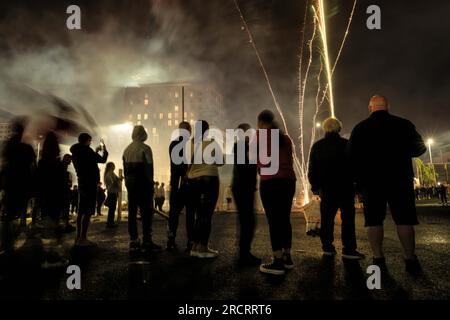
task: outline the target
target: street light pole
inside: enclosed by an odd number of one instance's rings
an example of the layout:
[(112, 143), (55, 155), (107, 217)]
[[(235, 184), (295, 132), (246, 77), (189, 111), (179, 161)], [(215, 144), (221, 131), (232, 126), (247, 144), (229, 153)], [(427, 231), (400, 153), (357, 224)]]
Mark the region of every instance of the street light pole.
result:
[(429, 153), (430, 160), (430, 164), (433, 176), (433, 181), (435, 185), (436, 183), (436, 175), (434, 166), (432, 157), (432, 153), (431, 146), (433, 143), (433, 139), (429, 139), (427, 140)]

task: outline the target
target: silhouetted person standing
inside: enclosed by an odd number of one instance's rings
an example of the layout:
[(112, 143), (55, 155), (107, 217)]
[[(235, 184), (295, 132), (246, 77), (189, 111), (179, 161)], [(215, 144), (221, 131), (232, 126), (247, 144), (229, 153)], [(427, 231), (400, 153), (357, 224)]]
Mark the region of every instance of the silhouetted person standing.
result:
[(427, 151), (421, 136), (416, 130), (414, 125), (409, 121), (393, 115), (388, 112), (388, 100), (382, 96), (375, 96), (370, 99), (369, 107), (370, 117), (354, 127), (349, 143), (349, 150), (357, 184), (361, 190), (364, 204), (365, 223), (368, 231), (368, 236), (374, 257), (373, 263), (382, 267), (386, 266), (382, 246), (384, 236), (383, 225), (388, 204), (393, 219), (397, 227), (397, 231), (403, 250), (406, 272), (416, 276), (421, 273), (420, 264), (415, 254), (415, 234), (414, 227), (418, 222), (415, 205), (412, 159), (421, 155)]
[(72, 232), (77, 229), (70, 224), (70, 209), (72, 198), (72, 189), (71, 191), (72, 183), (72, 178), (71, 174), (68, 170), (69, 165), (72, 163), (72, 156), (69, 154), (65, 154), (63, 157), (62, 162), (64, 173), (64, 184), (63, 182), (64, 190), (63, 203), (62, 214), (61, 216), (65, 226), (64, 232)]
[(114, 171), (115, 169), (115, 165), (113, 162), (109, 162), (106, 166), (104, 176), (104, 182), (106, 186), (107, 192), (107, 197), (105, 203), (105, 205), (109, 208), (108, 212), (107, 223), (106, 228), (112, 228), (116, 227), (114, 222), (115, 218), (115, 212), (117, 207), (118, 197), (119, 192), (121, 192), (121, 183), (122, 179), (117, 176)]
[(154, 187), (154, 170), (152, 150), (148, 145), (144, 143), (147, 139), (147, 134), (143, 126), (139, 125), (134, 127), (132, 134), (132, 138), (133, 142), (126, 148), (123, 154), (123, 162), (125, 181), (128, 193), (128, 227), (130, 239), (130, 253), (135, 253), (139, 251), (141, 247), (138, 233), (137, 222), (137, 211), (139, 207), (142, 219), (142, 237), (143, 235), (142, 249), (147, 252), (156, 251), (162, 248), (152, 242), (152, 237), (153, 201)]
[(356, 251), (357, 245), (355, 231), (355, 206), (354, 202), (355, 194), (347, 151), (347, 146), (348, 140), (340, 136), (342, 125), (340, 121), (334, 118), (330, 118), (324, 121), (323, 126), (325, 137), (314, 144), (311, 150), (309, 164), (309, 170), (308, 175), (313, 193), (320, 196), (321, 200), (320, 206), (321, 222), (320, 236), (324, 255), (333, 256), (337, 253), (334, 246), (334, 221), (339, 208), (341, 212), (341, 235), (343, 248), (342, 253), (343, 258), (348, 259), (361, 259), (365, 256)]
[[(108, 153), (105, 146), (98, 146), (95, 151), (90, 148), (92, 137), (86, 133), (80, 134), (78, 140), (80, 142), (72, 146), (70, 150), (72, 154), (74, 167), (77, 173), (78, 181), (79, 204), (77, 222), (77, 233), (75, 243), (78, 246), (91, 246), (95, 244), (87, 239), (87, 233), (91, 216), (95, 213), (96, 205), (97, 186), (100, 181), (100, 174), (98, 166), (98, 163), (106, 163), (108, 157)], [(98, 153), (102, 151), (102, 156)]]
[[(218, 256), (219, 252), (209, 247), (209, 241), (212, 224), (212, 218), (218, 199), (220, 182), (218, 167), (223, 165), (223, 154), (220, 146), (212, 139), (208, 138), (209, 123), (204, 120), (199, 120), (196, 124), (194, 135), (194, 139), (191, 139), (191, 159), (195, 159), (190, 165), (187, 175), (188, 176), (189, 194), (189, 202), (188, 207), (192, 208), (195, 218), (193, 238), (193, 244), (190, 255), (199, 258), (214, 258)], [(214, 151), (214, 158), (207, 162), (204, 156), (208, 157), (204, 152), (207, 147)], [(221, 159), (221, 163), (214, 160)]]
[[(234, 153), (234, 164), (231, 188), (235, 203), (237, 208), (239, 221), (239, 264), (244, 265), (259, 265), (262, 260), (254, 256), (251, 252), (251, 245), (253, 240), (256, 224), (256, 216), (254, 207), (257, 176), (257, 168), (256, 164), (251, 164), (249, 160), (249, 134), (251, 127), (248, 123), (244, 123), (237, 126), (241, 131), (242, 136), (238, 136), (238, 140), (234, 145), (233, 151)], [(241, 153), (239, 158), (238, 153)]]
[(12, 120), (12, 137), (6, 142), (2, 152), (2, 167), (0, 177), (0, 187), (4, 192), (3, 205), (2, 228), (1, 233), (2, 241), (1, 248), (7, 252), (11, 252), (14, 248), (13, 221), (23, 216), (26, 212), (28, 203), (33, 193), (35, 180), (36, 164), (36, 156), (32, 146), (22, 142), (23, 133), (29, 120), (25, 117), (20, 117)]
[[(258, 116), (258, 131), (256, 137), (251, 143), (257, 143), (258, 149), (263, 151), (258, 153), (258, 171), (260, 175), (260, 196), (266, 215), (268, 224), (273, 255), (272, 262), (261, 264), (260, 271), (264, 273), (276, 275), (284, 275), (287, 270), (295, 268), (291, 257), (292, 239), (292, 227), (290, 221), (292, 204), (296, 186), (296, 178), (293, 166), (293, 146), (290, 137), (281, 131), (276, 123), (274, 113), (268, 110), (264, 110)], [(274, 163), (268, 163), (261, 158), (261, 154), (268, 156), (273, 147), (275, 152), (271, 157), (278, 157), (278, 170), (274, 173), (264, 172), (264, 169), (272, 165)], [(260, 143), (261, 135), (264, 129), (267, 134), (267, 140)], [(278, 141), (272, 141), (272, 133), (277, 133)]]
[(442, 205), (448, 205), (447, 194), (447, 186), (445, 184), (441, 184), (439, 187), (439, 194)]
[(79, 201), (78, 187), (76, 184), (71, 191), (71, 213), (74, 214), (78, 214), (78, 199)]
[(97, 195), (96, 199), (97, 203), (96, 212), (97, 212), (97, 216), (102, 216), (101, 210), (102, 210), (103, 205), (106, 198), (105, 193), (105, 188), (104, 190), (101, 183), (99, 183), (97, 187)]
[[(191, 125), (185, 121), (179, 124), (180, 133), (178, 137), (169, 144), (169, 155), (171, 160), (170, 167), (170, 185), (169, 208), (168, 235), (167, 250), (171, 250), (176, 248), (176, 241), (175, 243), (179, 221), (179, 217), (183, 208), (186, 207), (186, 228), (188, 241), (186, 250), (190, 252), (192, 245), (194, 220), (191, 211), (187, 210), (186, 204), (187, 202), (186, 185), (187, 179), (186, 174), (188, 169), (188, 165), (186, 157), (184, 153), (185, 147), (190, 138), (191, 132)], [(173, 148), (178, 147), (179, 152), (176, 155)], [(177, 157), (180, 161), (175, 162), (175, 157)], [(175, 155), (171, 155), (173, 151)]]

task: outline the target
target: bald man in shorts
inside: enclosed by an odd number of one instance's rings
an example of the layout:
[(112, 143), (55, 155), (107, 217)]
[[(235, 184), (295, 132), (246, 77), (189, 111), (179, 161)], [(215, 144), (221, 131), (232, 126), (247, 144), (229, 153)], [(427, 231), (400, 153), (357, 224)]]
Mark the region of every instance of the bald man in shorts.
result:
[(373, 254), (373, 263), (385, 269), (385, 260), (382, 248), (384, 233), (383, 224), (389, 207), (392, 218), (397, 228), (398, 235), (403, 251), (406, 272), (414, 276), (419, 276), (422, 271), (420, 264), (415, 253), (415, 234), (414, 227), (418, 222), (415, 205), (412, 158), (417, 157), (426, 152), (426, 147), (422, 138), (410, 121), (390, 114), (388, 101), (385, 97), (377, 95), (371, 98), (369, 105), (370, 116), (355, 127), (352, 132), (349, 143), (349, 153), (356, 182), (363, 198), (365, 220), (370, 244)]

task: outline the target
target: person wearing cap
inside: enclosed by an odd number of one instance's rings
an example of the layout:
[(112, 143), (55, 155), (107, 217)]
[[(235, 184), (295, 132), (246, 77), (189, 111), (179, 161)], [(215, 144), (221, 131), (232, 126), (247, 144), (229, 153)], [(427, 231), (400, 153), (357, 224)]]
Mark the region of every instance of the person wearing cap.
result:
[(333, 256), (337, 253), (333, 244), (334, 240), (334, 222), (337, 211), (340, 209), (342, 222), (341, 227), (342, 251), (342, 257), (345, 259), (351, 259), (358, 260), (364, 258), (364, 255), (358, 252), (355, 231), (355, 206), (354, 201), (355, 193), (351, 176), (349, 162), (347, 154), (347, 148), (348, 140), (341, 137), (339, 133), (342, 127), (341, 122), (335, 118), (329, 118), (324, 121), (323, 126), (325, 136), (313, 145), (310, 155), (308, 176), (313, 193), (320, 196), (321, 201), (320, 206), (321, 222), (320, 237), (322, 244), (323, 254), (326, 256)]
[(397, 227), (397, 232), (403, 251), (406, 272), (414, 276), (419, 276), (422, 271), (420, 264), (415, 253), (415, 234), (414, 227), (418, 222), (415, 205), (412, 158), (418, 157), (426, 152), (426, 147), (422, 138), (410, 121), (390, 114), (388, 101), (384, 96), (376, 95), (371, 98), (369, 105), (370, 117), (359, 123), (353, 130), (349, 142), (349, 154), (354, 172), (354, 178), (362, 194), (364, 206), (365, 224), (368, 233), (368, 237), (373, 254), (373, 263), (385, 269), (385, 261), (382, 246), (384, 236), (383, 225), (388, 205), (393, 219)]

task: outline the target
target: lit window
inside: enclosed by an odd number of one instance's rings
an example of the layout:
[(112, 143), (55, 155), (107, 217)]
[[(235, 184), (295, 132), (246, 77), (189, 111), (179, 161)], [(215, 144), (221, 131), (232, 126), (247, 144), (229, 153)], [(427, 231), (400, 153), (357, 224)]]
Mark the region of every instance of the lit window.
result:
[(148, 99), (144, 99), (144, 105), (148, 105), (149, 104), (149, 100)]
[(159, 115), (159, 119), (161, 119), (162, 121), (163, 117), (163, 113), (160, 113)]
[(137, 121), (137, 125), (141, 125), (141, 121)]
[(175, 92), (175, 98), (178, 98), (179, 96), (178, 92)]
[(141, 114), (138, 114), (137, 117), (138, 120), (141, 120)]
[(194, 93), (192, 91), (190, 94), (191, 99), (192, 98), (194, 97)]
[(147, 120), (148, 118), (148, 114), (144, 114), (144, 120)]
[(172, 120), (168, 120), (168, 125), (169, 127), (172, 126)]
[(194, 120), (192, 118), (190, 121), (191, 126), (192, 125), (194, 125)]
[(173, 114), (175, 115), (175, 119), (178, 119), (178, 113)]
[(172, 113), (168, 113), (168, 119), (172, 119)]
[(184, 112), (184, 118), (187, 118), (188, 117), (187, 112)]
[(179, 106), (177, 105), (175, 105), (175, 111), (179, 111)]
[(175, 125), (178, 125), (179, 123), (179, 121), (177, 120), (175, 120)]
[(152, 131), (153, 134), (156, 134), (157, 132), (157, 128), (153, 128)]

